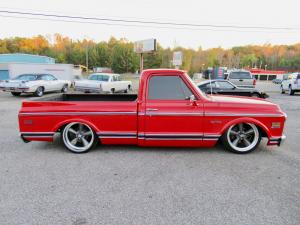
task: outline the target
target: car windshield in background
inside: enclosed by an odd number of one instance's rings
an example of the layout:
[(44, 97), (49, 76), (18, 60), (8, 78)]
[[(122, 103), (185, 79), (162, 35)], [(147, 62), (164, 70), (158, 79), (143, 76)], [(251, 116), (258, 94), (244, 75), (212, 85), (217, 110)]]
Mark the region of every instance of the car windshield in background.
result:
[(252, 78), (249, 72), (231, 72), (229, 78), (232, 79), (252, 79)]
[(37, 80), (38, 75), (37, 77), (37, 75), (29, 74), (22, 74), (24, 75), (20, 75), (13, 79), (15, 80), (28, 81), (32, 81)]

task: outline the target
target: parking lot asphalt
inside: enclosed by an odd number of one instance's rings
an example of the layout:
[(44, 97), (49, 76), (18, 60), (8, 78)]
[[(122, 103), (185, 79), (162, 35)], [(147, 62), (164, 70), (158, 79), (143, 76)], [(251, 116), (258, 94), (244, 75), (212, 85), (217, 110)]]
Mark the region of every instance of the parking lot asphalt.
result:
[(270, 93), (270, 101), (278, 103), (288, 115), (285, 131), (287, 139), (282, 147), (267, 147), (264, 140), (257, 150), (248, 155), (237, 155), (224, 151), (221, 145), (209, 149), (205, 148), (194, 149), (176, 148), (141, 148), (129, 146), (100, 146), (88, 153), (79, 155), (70, 153), (61, 145), (59, 138), (53, 143), (34, 142), (26, 144), (21, 141), (18, 135), (18, 127), (17, 114), (23, 100), (29, 97), (16, 98), (7, 93), (0, 93), (0, 202), (0, 224), (37, 224), (50, 225), (117, 224), (155, 225), (160, 224), (190, 224), (219, 225), (223, 224), (256, 225), (296, 225), (300, 224), (300, 149), (299, 145), (300, 129), (300, 93), (293, 96)]

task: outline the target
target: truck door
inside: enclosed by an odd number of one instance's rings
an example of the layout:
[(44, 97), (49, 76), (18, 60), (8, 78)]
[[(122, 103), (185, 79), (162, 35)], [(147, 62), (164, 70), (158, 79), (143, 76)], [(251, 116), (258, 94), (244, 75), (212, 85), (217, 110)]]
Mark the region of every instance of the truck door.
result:
[(157, 145), (162, 146), (199, 146), (202, 144), (203, 132), (202, 124), (203, 120), (203, 105), (200, 100), (191, 101), (189, 96), (196, 96), (180, 76), (176, 75), (152, 75), (149, 79), (146, 94), (145, 123), (145, 132), (143, 136), (146, 145), (155, 146)]

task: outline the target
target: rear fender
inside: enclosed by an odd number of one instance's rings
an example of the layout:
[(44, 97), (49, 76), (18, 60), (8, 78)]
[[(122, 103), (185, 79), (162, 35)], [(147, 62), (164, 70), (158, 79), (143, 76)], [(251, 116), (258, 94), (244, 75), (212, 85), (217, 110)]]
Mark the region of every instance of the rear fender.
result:
[(65, 120), (56, 125), (52, 130), (54, 132), (58, 132), (59, 129), (65, 126), (70, 123), (74, 122), (78, 122), (86, 124), (92, 128), (96, 133), (100, 131), (99, 130), (94, 124), (87, 120), (82, 119), (78, 119), (74, 118), (74, 119)]
[(223, 128), (222, 127), (221, 134), (223, 135), (229, 127), (235, 124), (242, 123), (250, 123), (254, 124), (258, 127), (262, 129), (267, 135), (268, 139), (271, 135), (270, 130), (261, 122), (253, 118), (248, 117), (244, 117), (242, 118), (238, 118), (228, 122), (228, 124), (227, 122)]

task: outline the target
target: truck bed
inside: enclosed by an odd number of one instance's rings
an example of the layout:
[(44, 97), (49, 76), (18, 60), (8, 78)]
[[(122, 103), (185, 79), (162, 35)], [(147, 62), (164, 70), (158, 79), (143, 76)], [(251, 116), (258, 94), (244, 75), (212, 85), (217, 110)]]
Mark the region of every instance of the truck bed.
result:
[(57, 95), (46, 96), (39, 98), (32, 99), (29, 101), (37, 101), (41, 102), (48, 101), (60, 101), (58, 102), (65, 101), (135, 101), (137, 98), (137, 94), (55, 94)]

